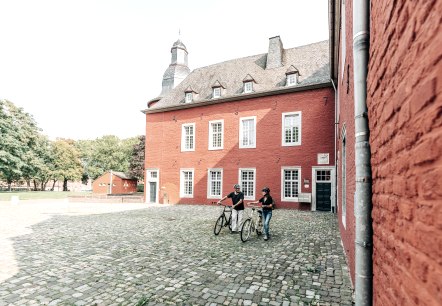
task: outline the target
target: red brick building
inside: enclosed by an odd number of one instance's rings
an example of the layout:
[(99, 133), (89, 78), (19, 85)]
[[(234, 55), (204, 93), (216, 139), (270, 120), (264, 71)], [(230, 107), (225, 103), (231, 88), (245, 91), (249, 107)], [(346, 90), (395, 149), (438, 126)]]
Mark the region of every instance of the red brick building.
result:
[[(377, 305), (440, 305), (442, 298), (441, 288), (442, 270), (442, 140), (442, 33), (441, 29), (442, 1), (353, 1), (330, 1), (331, 39), (331, 75), (337, 90), (337, 185), (337, 206), (343, 245), (348, 257), (352, 279), (357, 278), (358, 269), (363, 263), (355, 259), (355, 248), (362, 246), (356, 237), (355, 212), (359, 204), (356, 191), (355, 148), (355, 63), (353, 42), (362, 35), (369, 34), (368, 69), (366, 80), (366, 102), (370, 136), (372, 184), (372, 262), (369, 267), (373, 272), (373, 303)], [(365, 33), (355, 26), (361, 19), (359, 7), (353, 6), (368, 3), (366, 12), (370, 29)]]
[(187, 66), (187, 48), (178, 40), (172, 47), (172, 61), (163, 78), (163, 90), (161, 96), (150, 101), (146, 110), (146, 164), (145, 193), (147, 202), (205, 204), (217, 201), (232, 190), (234, 184), (239, 183), (247, 201), (259, 199), (261, 187), (269, 186), (279, 206), (306, 209), (331, 211), (334, 207), (334, 111), (335, 107), (333, 89), (329, 80), (329, 46), (327, 41), (285, 50), (279, 37), (272, 37), (269, 42), (269, 53), (232, 60), (197, 69), (186, 76)]
[(133, 193), (137, 192), (137, 179), (133, 178), (126, 174), (122, 172), (110, 171), (105, 173), (92, 182), (92, 189), (93, 193), (98, 194), (126, 194)]

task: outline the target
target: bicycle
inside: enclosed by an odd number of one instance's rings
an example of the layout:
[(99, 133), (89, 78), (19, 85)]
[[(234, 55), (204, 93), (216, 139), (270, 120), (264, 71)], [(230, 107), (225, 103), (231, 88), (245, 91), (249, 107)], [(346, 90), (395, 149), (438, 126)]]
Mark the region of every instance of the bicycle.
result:
[(214, 230), (214, 234), (217, 235), (219, 234), (223, 226), (224, 227), (229, 226), (229, 230), (231, 231), (232, 208), (230, 206), (226, 205), (218, 204), (221, 205), (224, 207), (222, 212), (220, 216), (218, 218), (215, 224)]
[(242, 242), (246, 242), (250, 237), (252, 232), (256, 231), (256, 233), (258, 236), (262, 234), (262, 225), (263, 227), (262, 218), (262, 212), (259, 208), (261, 207), (255, 206), (251, 206), (252, 211), (249, 217), (242, 223), (241, 230), (241, 234), (240, 234)]

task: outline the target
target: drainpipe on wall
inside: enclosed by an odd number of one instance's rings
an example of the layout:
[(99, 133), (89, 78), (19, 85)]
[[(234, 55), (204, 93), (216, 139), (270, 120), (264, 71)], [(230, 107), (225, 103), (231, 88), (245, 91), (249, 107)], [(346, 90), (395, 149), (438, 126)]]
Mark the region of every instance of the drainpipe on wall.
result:
[(337, 192), (337, 163), (338, 159), (337, 152), (337, 134), (338, 124), (339, 124), (337, 111), (338, 97), (338, 93), (337, 88), (334, 82), (333, 78), (330, 78), (331, 82), (334, 89), (335, 103), (335, 110), (334, 131), (334, 160), (335, 170), (334, 174), (335, 180), (335, 185), (334, 200), (335, 206), (331, 209), (333, 209), (333, 213), (337, 213), (337, 203), (338, 205)]
[(369, 140), (369, 135), (368, 114), (366, 102), (367, 92), (367, 80), (369, 48), (369, 18), (370, 14), (369, 9), (370, 1), (366, 0), (354, 0), (353, 5), (353, 42), (354, 76), (355, 130), (355, 153), (356, 177), (355, 210), (354, 208), (356, 226), (355, 241), (355, 301), (357, 306), (364, 305), (372, 305), (373, 278), (372, 255), (373, 239), (372, 220), (371, 216), (372, 206), (372, 180), (370, 159), (371, 155)]

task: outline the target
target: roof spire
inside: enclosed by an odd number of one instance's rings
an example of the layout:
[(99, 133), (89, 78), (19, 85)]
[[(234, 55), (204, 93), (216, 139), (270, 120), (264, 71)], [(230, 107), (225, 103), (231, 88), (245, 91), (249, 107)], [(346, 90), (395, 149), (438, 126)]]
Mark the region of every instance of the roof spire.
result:
[[(171, 62), (169, 66), (166, 70), (163, 76), (161, 97), (165, 95), (171, 90), (175, 87), (190, 73), (190, 69), (188, 67), (188, 53), (186, 47), (179, 38), (173, 45), (171, 49)], [(181, 33), (180, 28), (179, 30), (179, 36)]]

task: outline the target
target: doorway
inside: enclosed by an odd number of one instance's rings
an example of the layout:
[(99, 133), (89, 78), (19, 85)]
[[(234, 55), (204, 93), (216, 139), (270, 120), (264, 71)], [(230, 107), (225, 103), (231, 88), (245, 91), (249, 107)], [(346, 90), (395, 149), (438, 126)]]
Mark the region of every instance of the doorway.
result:
[(334, 182), (334, 167), (329, 167), (319, 168), (313, 168), (313, 179), (312, 186), (313, 184), (312, 201), (312, 210), (321, 211), (332, 211), (335, 206), (334, 191), (333, 189), (335, 185)]
[(146, 177), (146, 202), (154, 204), (159, 202), (158, 195), (159, 174), (159, 170), (155, 169), (151, 169), (153, 170), (147, 170)]

